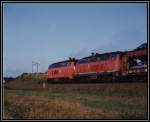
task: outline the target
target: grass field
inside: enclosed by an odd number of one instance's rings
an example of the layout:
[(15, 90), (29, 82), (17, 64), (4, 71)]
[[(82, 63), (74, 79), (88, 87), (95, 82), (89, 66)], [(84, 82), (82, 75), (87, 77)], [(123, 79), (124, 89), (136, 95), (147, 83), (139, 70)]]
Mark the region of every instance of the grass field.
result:
[(141, 83), (114, 83), (80, 84), (47, 84), (45, 89), (42, 88), (42, 84), (31, 82), (16, 81), (6, 84), (4, 95), (4, 118), (7, 119), (147, 119), (147, 82)]

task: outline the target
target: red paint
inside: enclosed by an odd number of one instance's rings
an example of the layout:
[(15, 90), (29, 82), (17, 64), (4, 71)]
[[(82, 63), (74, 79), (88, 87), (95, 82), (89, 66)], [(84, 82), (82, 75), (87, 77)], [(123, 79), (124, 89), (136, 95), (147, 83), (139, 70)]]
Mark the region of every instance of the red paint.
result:
[(47, 79), (60, 78), (67, 78), (72, 79), (75, 73), (74, 66), (74, 62), (67, 62), (67, 66), (54, 68), (49, 68), (47, 72)]
[(116, 54), (114, 58), (113, 56), (113, 59), (106, 60), (100, 61), (99, 60), (94, 62), (85, 63), (81, 64), (77, 64), (76, 67), (76, 75), (81, 74), (96, 73), (112, 72), (115, 72), (120, 71), (121, 67), (121, 63), (120, 54)]

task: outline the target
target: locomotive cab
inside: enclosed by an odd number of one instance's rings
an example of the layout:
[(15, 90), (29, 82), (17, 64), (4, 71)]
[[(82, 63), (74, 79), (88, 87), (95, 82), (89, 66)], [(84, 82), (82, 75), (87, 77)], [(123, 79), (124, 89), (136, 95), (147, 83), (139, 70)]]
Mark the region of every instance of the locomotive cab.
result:
[(47, 74), (47, 81), (53, 81), (53, 80), (55, 81), (60, 80), (64, 80), (73, 79), (73, 78), (75, 74), (75, 61), (69, 60), (65, 60), (67, 61), (64, 61), (52, 64), (48, 67)]

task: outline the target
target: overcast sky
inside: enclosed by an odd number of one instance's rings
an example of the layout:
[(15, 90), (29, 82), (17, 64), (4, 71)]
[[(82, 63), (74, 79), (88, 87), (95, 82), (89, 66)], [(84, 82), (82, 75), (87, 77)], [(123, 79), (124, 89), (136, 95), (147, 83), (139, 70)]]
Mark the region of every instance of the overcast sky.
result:
[(4, 76), (11, 76), (15, 77), (25, 72), (31, 72), (32, 61), (36, 61), (40, 63), (40, 67), (39, 68), (40, 72), (45, 72), (50, 64), (59, 61), (65, 60), (71, 57), (81, 58), (89, 55), (93, 52), (102, 53), (104, 52), (132, 50), (141, 44), (147, 41), (147, 8), (146, 4), (142, 3), (5, 3), (3, 7), (3, 39), (4, 47), (3, 45), (4, 59)]

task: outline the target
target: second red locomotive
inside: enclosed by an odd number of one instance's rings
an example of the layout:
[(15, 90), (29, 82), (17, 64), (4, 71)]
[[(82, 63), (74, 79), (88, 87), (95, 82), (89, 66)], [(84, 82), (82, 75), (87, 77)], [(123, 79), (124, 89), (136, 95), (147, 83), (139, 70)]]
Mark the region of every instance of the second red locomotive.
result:
[(76, 76), (79, 77), (83, 77), (83, 78), (87, 77), (91, 79), (101, 79), (105, 76), (109, 77), (110, 76), (118, 76), (120, 74), (121, 66), (121, 52), (110, 52), (112, 53), (96, 54), (91, 55), (93, 56), (86, 57), (82, 59), (78, 60), (78, 61), (76, 65)]

